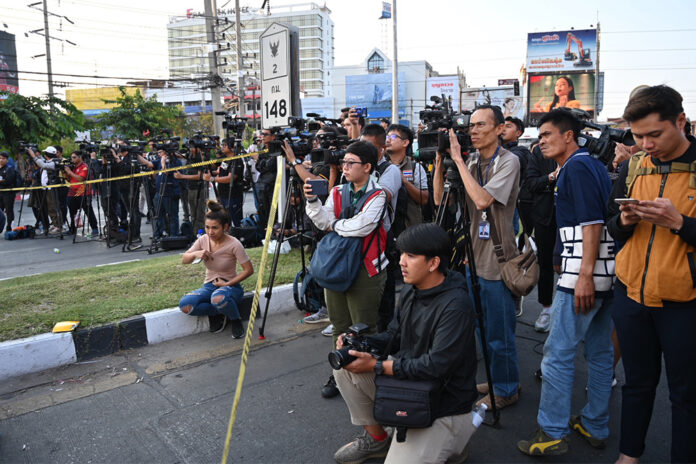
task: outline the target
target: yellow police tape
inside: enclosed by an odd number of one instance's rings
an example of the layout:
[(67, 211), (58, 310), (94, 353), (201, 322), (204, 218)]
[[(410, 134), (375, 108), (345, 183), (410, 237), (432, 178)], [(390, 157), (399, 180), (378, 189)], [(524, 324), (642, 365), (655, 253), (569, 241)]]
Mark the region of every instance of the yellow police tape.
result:
[(85, 185), (122, 180), (153, 175), (157, 175), (170, 172), (199, 167), (212, 164), (249, 157), (255, 155), (268, 153), (268, 150), (262, 150), (264, 151), (252, 152), (241, 155), (237, 155), (224, 158), (217, 158), (212, 160), (206, 161), (154, 171), (148, 171), (116, 177), (88, 180), (80, 182), (70, 183), (56, 184), (44, 186), (7, 188), (8, 189), (0, 189), (0, 192), (23, 191), (21, 192), (42, 189), (50, 189), (60, 187), (67, 187), (79, 185)]
[[(266, 264), (268, 254), (268, 250), (281, 191), (282, 175), (277, 175), (274, 187), (271, 209), (270, 210), (260, 265), (246, 334), (243, 349), (235, 394), (229, 421), (222, 460), (222, 464), (226, 464), (228, 459), (229, 450), (232, 434), (245, 376), (246, 367), (253, 331), (254, 323), (258, 310), (260, 296), (262, 288), (263, 275)], [(282, 172), (282, 166), (279, 166), (278, 173)]]

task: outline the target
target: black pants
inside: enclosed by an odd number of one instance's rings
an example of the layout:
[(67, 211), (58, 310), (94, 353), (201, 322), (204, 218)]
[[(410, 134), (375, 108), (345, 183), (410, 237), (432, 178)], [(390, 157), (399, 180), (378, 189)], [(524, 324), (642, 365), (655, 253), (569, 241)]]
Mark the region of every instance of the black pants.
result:
[(696, 303), (691, 307), (679, 307), (649, 308), (634, 301), (627, 297), (625, 285), (617, 281), (612, 313), (621, 348), (626, 381), (622, 389), (620, 452), (632, 457), (641, 457), (645, 448), (645, 439), (652, 413), (656, 390), (661, 374), (662, 356), (664, 356), (671, 403), (672, 427), (671, 462), (696, 462), (696, 337), (693, 332), (696, 327)]
[(256, 182), (256, 186), (259, 204), (259, 209), (258, 213), (260, 218), (261, 228), (265, 230), (269, 220), (269, 216), (272, 203), (274, 184), (269, 184), (260, 182)]
[(555, 221), (548, 226), (536, 224), (534, 227), (540, 271), (538, 286), (538, 301), (541, 305), (546, 307), (551, 306), (553, 299), (554, 276), (553, 263), (553, 255), (557, 231)]
[(67, 196), (67, 203), (70, 213), (70, 230), (75, 231), (76, 229), (74, 219), (77, 212), (81, 209), (84, 211), (92, 230), (97, 229), (97, 221), (92, 206), (91, 196)]
[(6, 218), (6, 224), (7, 230), (11, 230), (11, 226), (14, 219), (14, 208), (15, 192), (0, 192), (0, 208), (5, 212)]
[(534, 208), (534, 203), (530, 201), (518, 201), (518, 211), (519, 215), (522, 225), (523, 230), (526, 234), (531, 235), (533, 230), (535, 226), (534, 222), (532, 218), (532, 212)]

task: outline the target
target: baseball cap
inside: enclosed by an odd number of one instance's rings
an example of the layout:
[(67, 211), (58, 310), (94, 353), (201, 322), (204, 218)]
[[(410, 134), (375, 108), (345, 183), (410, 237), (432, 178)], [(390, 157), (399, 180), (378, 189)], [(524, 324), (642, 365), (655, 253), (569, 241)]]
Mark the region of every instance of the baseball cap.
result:
[(44, 153), (47, 153), (53, 155), (57, 155), (57, 149), (52, 146), (48, 146), (44, 151)]

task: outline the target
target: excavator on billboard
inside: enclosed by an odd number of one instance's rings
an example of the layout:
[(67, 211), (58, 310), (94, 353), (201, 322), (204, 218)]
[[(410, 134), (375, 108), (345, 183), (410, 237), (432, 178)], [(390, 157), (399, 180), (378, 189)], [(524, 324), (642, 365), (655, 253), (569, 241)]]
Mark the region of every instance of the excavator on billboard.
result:
[[(564, 57), (564, 60), (569, 61), (574, 61), (574, 67), (591, 67), (593, 63), (590, 57), (590, 48), (583, 48), (581, 40), (569, 31), (567, 34), (567, 46)], [(575, 43), (578, 49), (578, 54), (571, 52), (571, 42)]]

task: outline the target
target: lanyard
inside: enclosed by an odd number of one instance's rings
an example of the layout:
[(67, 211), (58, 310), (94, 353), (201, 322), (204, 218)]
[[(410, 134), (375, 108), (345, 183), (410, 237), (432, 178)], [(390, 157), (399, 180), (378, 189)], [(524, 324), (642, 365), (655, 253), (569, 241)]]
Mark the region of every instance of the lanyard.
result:
[(485, 182), (481, 171), (480, 164), (480, 159), (477, 164), (478, 176), (478, 180), (480, 185), (483, 186), (487, 183), (488, 179), (489, 171), (494, 162), (496, 157), (497, 157), (500, 147), (501, 146), (498, 146), (486, 169), (485, 176), (486, 174), (485, 180)]

